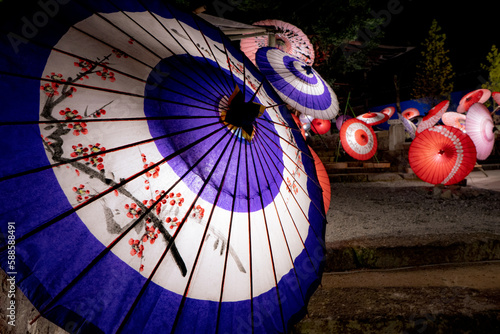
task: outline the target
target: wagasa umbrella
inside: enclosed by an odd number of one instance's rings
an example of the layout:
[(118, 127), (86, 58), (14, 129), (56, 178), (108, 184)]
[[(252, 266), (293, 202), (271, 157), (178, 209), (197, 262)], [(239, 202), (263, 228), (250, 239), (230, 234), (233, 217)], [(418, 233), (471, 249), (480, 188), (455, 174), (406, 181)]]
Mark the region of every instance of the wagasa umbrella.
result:
[(356, 118), (345, 121), (340, 131), (340, 138), (342, 146), (348, 155), (358, 160), (368, 160), (375, 155), (377, 148), (377, 139), (372, 127), (368, 125), (364, 122)]
[(444, 125), (452, 126), (457, 128), (463, 131), (465, 131), (465, 123), (466, 117), (464, 114), (456, 112), (448, 111), (449, 112), (445, 112), (442, 116), (442, 121)]
[(463, 180), (474, 168), (476, 161), (476, 150), (473, 142), (467, 134), (456, 128), (449, 126), (442, 126), (438, 125), (427, 129), (417, 135), (415, 139), (411, 143), (408, 155), (410, 166), (416, 175), (423, 181), (433, 184), (439, 184), (448, 185), (455, 184)]
[(414, 108), (407, 108), (402, 112), (402, 116), (406, 118), (407, 119), (411, 119), (420, 115), (420, 113), (418, 109)]
[[(95, 333), (169, 332), (184, 333), (215, 332), (286, 332), (304, 315), (308, 299), (319, 283), (323, 264), (325, 215), (322, 194), (312, 155), (282, 101), (249, 60), (218, 29), (192, 14), (184, 13), (161, 1), (66, 1), (36, 34), (26, 34), (25, 19), (39, 15), (40, 8), (25, 8), (1, 23), (0, 71), (2, 88), (0, 122), (2, 147), (7, 151), (0, 169), (0, 221), (15, 222), (16, 267), (9, 267), (7, 238), (0, 241), (0, 257), (3, 270), (16, 273), (16, 283), (42, 315), (70, 332)], [(8, 235), (8, 225), (0, 224), (1, 233)]]
[(471, 105), (466, 115), (465, 124), (465, 129), (467, 133), (471, 138), (475, 145), (477, 152), (477, 160), (484, 160), (489, 157), (493, 149), (495, 141), (495, 135), (493, 131), (494, 125), (492, 117), (488, 109), (482, 103), (476, 103)]
[(332, 89), (326, 82), (311, 66), (306, 64), (302, 61), (278, 49), (265, 47), (258, 50), (256, 56), (256, 62), (258, 67), (282, 99), (294, 109), (305, 115), (309, 115), (315, 118), (327, 120), (335, 118), (339, 111), (339, 104), (336, 95)]
[(373, 126), (381, 124), (386, 122), (390, 118), (389, 114), (381, 112), (369, 112), (360, 115), (356, 117), (358, 119), (364, 122), (368, 125)]
[(418, 124), (416, 133), (417, 135), (427, 129), (433, 126), (441, 119), (442, 115), (446, 112), (448, 108), (450, 103), (448, 100), (444, 100), (429, 110), (429, 112), (423, 117), (421, 122)]
[[(275, 47), (301, 60), (308, 65), (313, 66), (315, 55), (314, 48), (306, 34), (299, 28), (289, 23), (279, 20), (273, 20), (269, 19), (253, 23), (253, 25), (272, 28), (275, 32)], [(240, 48), (255, 65), (255, 56), (258, 49), (269, 46), (269, 38), (266, 34), (261, 36), (258, 36), (245, 38), (240, 41)]]
[(462, 113), (466, 113), (473, 104), (478, 103), (485, 103), (491, 96), (491, 91), (487, 89), (478, 89), (468, 93), (462, 97), (457, 108), (457, 112)]

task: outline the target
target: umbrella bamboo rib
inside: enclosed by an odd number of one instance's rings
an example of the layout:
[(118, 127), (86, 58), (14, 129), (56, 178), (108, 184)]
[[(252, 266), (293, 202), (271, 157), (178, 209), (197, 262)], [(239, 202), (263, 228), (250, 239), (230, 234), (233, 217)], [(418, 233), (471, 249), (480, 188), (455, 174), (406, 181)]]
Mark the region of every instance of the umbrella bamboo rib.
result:
[[(222, 275), (222, 280), (220, 289), (220, 293), (219, 302), (217, 310), (216, 334), (219, 332), (220, 319), (222, 303), (225, 283), (227, 268), (229, 252), (229, 248), (231, 244), (231, 235), (233, 224), (234, 212), (236, 201), (236, 195), (233, 198), (230, 216), (229, 223), (227, 243), (226, 252), (224, 260), (224, 265)], [(237, 182), (239, 174), (241, 153), (243, 141), (239, 141), (239, 148), (238, 153), (236, 173), (234, 181), (234, 188), (233, 193), (236, 194), (237, 192), (238, 182)], [(231, 152), (232, 157), (233, 152)]]
[(49, 169), (80, 161), (81, 160), (94, 157), (99, 155), (106, 154), (114, 152), (132, 147), (154, 142), (157, 140), (163, 139), (171, 137), (188, 132), (199, 130), (203, 128), (209, 127), (217, 124), (221, 122), (214, 122), (189, 129), (168, 134), (124, 145), (109, 149), (103, 150), (98, 152), (90, 153), (84, 156), (80, 156), (72, 159), (61, 159), (61, 161), (53, 164), (36, 168), (29, 170), (6, 176), (0, 178), (0, 182), (30, 174), (40, 172)]
[[(268, 222), (265, 211), (265, 207), (262, 196), (259, 196), (260, 201), (262, 210), (261, 210), (264, 220), (264, 224), (266, 231), (267, 244), (269, 249), (269, 254), (273, 271), (274, 285), (276, 289), (277, 299), (278, 297), (278, 303), (280, 311), (280, 319), (281, 317), (283, 331), (285, 331), (286, 326), (284, 321), (282, 304), (279, 292), (278, 285), (278, 281), (276, 273), (275, 261), (274, 257), (269, 233)], [(257, 182), (258, 190), (259, 194), (261, 194), (262, 190), (260, 186), (259, 178), (257, 170), (256, 161), (253, 151), (254, 146), (250, 147), (250, 152), (252, 157), (252, 161)], [(257, 154), (262, 170), (265, 176), (265, 172), (262, 166), (261, 156)]]
[[(247, 190), (247, 209), (248, 225), (249, 247), (249, 270), (250, 302), (250, 307), (251, 323), (252, 333), (255, 327), (254, 324), (254, 303), (253, 296), (254, 298), (253, 275), (252, 249), (251, 218), (250, 193), (250, 179), (249, 174), (248, 159), (245, 159), (246, 184)], [(248, 145), (245, 145), (245, 156), (248, 157)]]
[[(193, 107), (198, 109), (216, 112), (213, 109), (200, 107), (201, 106), (192, 105), (180, 102), (168, 100), (160, 98), (127, 92), (110, 89), (108, 88), (93, 86), (86, 85), (73, 82), (72, 83), (64, 82), (63, 85), (65, 86), (80, 87), (78, 88), (88, 89), (110, 93), (119, 95), (123, 95), (133, 97), (144, 99), (152, 100), (165, 103), (169, 103), (181, 106)], [(57, 80), (50, 79), (31, 76), (15, 73), (0, 71), (0, 75), (5, 75), (27, 79), (52, 83), (61, 84), (61, 82)], [(64, 95), (58, 98), (64, 97)]]
[[(142, 214), (134, 221), (110, 244), (95, 258), (62, 290), (40, 311), (40, 315), (42, 315), (73, 286), (101, 259), (121, 240), (125, 237), (126, 234), (134, 228), (137, 224), (148, 216), (156, 205), (162, 201), (175, 187), (177, 185), (209, 154), (211, 150), (209, 150), (196, 162), (162, 195), (151, 205), (148, 207), (138, 200), (135, 201), (141, 208)], [(160, 229), (167, 242), (167, 247), (161, 259), (163, 259), (171, 247), (174, 247), (172, 255), (173, 255), (177, 262), (181, 261), (183, 267), (180, 267), (183, 277), (187, 271), (181, 257), (174, 244), (176, 236), (182, 225), (179, 228), (174, 235), (170, 235), (165, 229), (161, 223), (158, 222), (156, 227)], [(161, 261), (160, 259), (145, 285), (146, 286), (156, 271)], [(190, 213), (194, 205), (193, 203), (185, 215)], [(227, 132), (217, 141), (219, 142), (230, 132)], [(135, 300), (131, 309), (131, 311), (140, 297), (140, 296)], [(209, 135), (210, 136), (216, 132), (220, 131), (220, 129)], [(142, 289), (139, 295), (142, 295), (143, 291)], [(187, 218), (184, 216), (183, 221)], [(123, 325), (125, 321), (121, 323)]]
[[(180, 232), (184, 223), (194, 207), (197, 201), (208, 184), (220, 161), (223, 155), (221, 155), (212, 169), (209, 175), (198, 192), (195, 198), (186, 213), (177, 229), (167, 243), (167, 247), (160, 258), (157, 262), (153, 270), (144, 284), (141, 289), (118, 328), (117, 333), (121, 333), (128, 321), (140, 299), (143, 295), (147, 287), (152, 280), (162, 262), (169, 251), (171, 246), (173, 245), (177, 236)], [(209, 150), (204, 153), (176, 183), (180, 182), (191, 170), (195, 167), (230, 133), (232, 138), (234, 136), (231, 131), (227, 131), (222, 137), (217, 140)], [(177, 324), (179, 312), (170, 331), (174, 332)], [(188, 286), (193, 274), (196, 262), (192, 266), (190, 276), (188, 279)], [(185, 302), (185, 297), (184, 295), (178, 310), (182, 309), (183, 305)], [(164, 198), (171, 190), (165, 191)], [(204, 233), (208, 230), (209, 222), (208, 222)], [(231, 138), (225, 146), (227, 147), (231, 142)], [(203, 237), (201, 240), (202, 244), (204, 239)], [(157, 202), (161, 201), (161, 197)], [(156, 203), (155, 204), (150, 207), (154, 207)], [(221, 189), (219, 189), (219, 195)]]
[[(118, 183), (111, 181), (105, 183), (113, 185), (111, 187), (99, 193), (69, 210), (57, 216), (22, 236), (16, 238), (16, 244), (48, 227), (84, 207), (96, 201), (106, 195), (116, 190), (153, 169), (187, 151), (201, 142), (207, 139), (216, 133), (226, 128), (225, 126), (220, 128), (189, 144), (188, 144), (177, 151), (164, 158), (158, 162), (149, 166), (143, 170), (125, 179)], [(96, 171), (94, 177), (101, 177), (103, 176)], [(0, 252), (3, 252), (7, 247), (7, 245), (0, 248)], [(143, 205), (141, 201), (139, 205)]]
[[(229, 166), (231, 164), (227, 163), (223, 175), (223, 177), (217, 191), (216, 197), (206, 224), (205, 229), (203, 233), (193, 265), (182, 297), (180, 307), (179, 305), (172, 329), (173, 333), (176, 328), (180, 318), (182, 310), (185, 304), (187, 296), (191, 283), (194, 273), (199, 262), (199, 259), (204, 245), (204, 241), (209, 230), (210, 225), (216, 206), (221, 194)], [(203, 192), (205, 186), (206, 186), (213, 175), (224, 155), (225, 154), (221, 154), (218, 158), (206, 180), (206, 181), (199, 193)], [(226, 151), (234, 138), (234, 134), (224, 147), (223, 152), (227, 152)], [(235, 139), (230, 153), (229, 160), (230, 161), (236, 145), (237, 141)]]

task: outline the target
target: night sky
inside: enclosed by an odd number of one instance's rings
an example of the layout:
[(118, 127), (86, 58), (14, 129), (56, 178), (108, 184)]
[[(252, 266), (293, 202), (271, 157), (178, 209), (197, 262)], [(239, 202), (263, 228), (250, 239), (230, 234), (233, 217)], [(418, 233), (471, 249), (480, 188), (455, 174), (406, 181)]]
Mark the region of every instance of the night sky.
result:
[[(487, 64), (486, 57), (493, 44), (500, 48), (500, 15), (494, 6), (495, 1), (473, 1), (467, 6), (462, 2), (455, 1), (425, 0), (374, 0), (372, 6), (376, 13), (380, 13), (383, 17), (389, 12), (388, 7), (392, 5), (392, 12), (387, 25), (382, 27), (384, 34), (381, 44), (400, 46), (414, 46), (418, 48), (427, 36), (433, 19), (436, 19), (446, 37), (445, 47), (449, 50), (448, 55), (455, 71), (455, 90), (472, 90), (477, 88), (487, 77), (480, 67), (480, 63)], [(411, 81), (413, 77), (413, 71), (421, 50), (417, 49), (398, 59), (394, 59), (386, 64), (373, 69), (370, 74), (373, 93), (379, 95), (371, 99), (372, 104), (378, 104), (391, 103), (394, 96), (392, 79), (394, 74), (398, 74), (402, 83), (402, 99), (407, 99), (410, 91)]]

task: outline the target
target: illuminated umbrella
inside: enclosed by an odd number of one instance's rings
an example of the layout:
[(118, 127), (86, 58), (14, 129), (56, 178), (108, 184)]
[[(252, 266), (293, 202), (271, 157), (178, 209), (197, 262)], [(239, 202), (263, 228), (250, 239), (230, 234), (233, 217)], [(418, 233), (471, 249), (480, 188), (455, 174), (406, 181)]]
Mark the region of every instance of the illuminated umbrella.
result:
[[(192, 14), (182, 13), (161, 2), (122, 2), (118, 9), (111, 2), (81, 1), (60, 5), (59, 21), (51, 20), (34, 36), (13, 45), (11, 36), (21, 36), (24, 20), (2, 21), (0, 68), (2, 87), (0, 123), (2, 146), (7, 153), (0, 168), (0, 220), (16, 222), (16, 282), (42, 315), (71, 332), (105, 333), (162, 332), (195, 333), (204, 331), (233, 333), (242, 329), (257, 332), (286, 332), (304, 314), (306, 303), (320, 281), (323, 260), (324, 206), (312, 156), (286, 108), (275, 106), (283, 103), (249, 60), (217, 29)], [(7, 238), (0, 241), (1, 266), (7, 273)], [(1, 234), (7, 235), (7, 224), (1, 224)], [(32, 18), (36, 10), (19, 14)]]
[(420, 113), (418, 109), (414, 108), (408, 108), (402, 112), (403, 117), (405, 117), (407, 119), (411, 119), (420, 115)]
[(331, 88), (311, 66), (307, 65), (300, 60), (289, 55), (284, 52), (274, 48), (262, 48), (257, 51), (256, 57), (256, 61), (259, 68), (275, 89), (278, 94), (288, 105), (302, 113), (320, 119), (328, 120), (336, 117), (339, 110), (339, 104), (335, 93)]
[(485, 103), (491, 96), (491, 91), (487, 89), (478, 89), (469, 93), (462, 97), (457, 108), (457, 112), (462, 113), (463, 113), (467, 112), (472, 105), (476, 103)]
[(392, 117), (395, 112), (395, 107), (390, 106), (388, 107), (387, 107), (380, 111), (380, 112), (389, 116), (389, 120)]
[(500, 92), (493, 92), (492, 95), (492, 97), (497, 104), (500, 105)]
[(463, 131), (465, 131), (465, 124), (466, 116), (463, 114), (456, 112), (445, 112), (442, 117), (443, 124), (446, 125), (455, 127)]
[[(253, 25), (259, 26), (270, 27), (276, 31), (275, 35), (277, 48), (301, 60), (308, 65), (313, 66), (315, 54), (314, 52), (314, 48), (309, 39), (303, 32), (301, 29), (289, 23), (279, 20), (265, 20), (253, 23)], [(258, 49), (269, 46), (268, 35), (263, 35), (261, 36), (245, 38), (240, 41), (240, 48), (251, 61), (255, 64), (255, 56)]]
[(377, 139), (372, 127), (361, 121), (355, 118), (353, 118), (344, 123), (340, 131), (340, 137), (342, 146), (348, 155), (358, 160), (368, 160), (375, 155), (377, 148)]
[(353, 118), (352, 116), (346, 115), (341, 115), (336, 118), (336, 126), (339, 132), (342, 126), (345, 122), (346, 121)]
[(331, 185), (326, 168), (320, 158), (314, 150), (310, 146), (309, 148), (314, 159), (318, 180), (321, 186), (323, 193), (323, 200), (325, 212), (328, 212), (330, 206), (331, 198)]
[(416, 129), (417, 129), (416, 125), (412, 122), (406, 118), (402, 115), (398, 113), (398, 118), (402, 123), (404, 127), (406, 132), (408, 133), (410, 138), (413, 139), (415, 138)]
[(478, 160), (485, 160), (492, 152), (495, 140), (495, 136), (493, 132), (494, 126), (492, 117), (488, 109), (480, 103), (474, 103), (469, 109), (466, 116), (465, 129), (469, 136), (470, 136), (476, 147)]
[(418, 124), (416, 133), (417, 135), (427, 129), (433, 126), (440, 120), (442, 116), (447, 110), (449, 105), (449, 101), (448, 100), (444, 100), (434, 107), (428, 112), (426, 116), (423, 117), (421, 122)]
[(381, 124), (386, 122), (390, 117), (389, 115), (381, 112), (370, 112), (357, 116), (356, 118), (362, 121), (371, 126), (373, 126)]
[(467, 134), (456, 128), (449, 126), (435, 126), (425, 130), (421, 133), (413, 140), (409, 150), (409, 160), (410, 166), (416, 175), (423, 181), (433, 184), (441, 184), (446, 185), (455, 184), (463, 180), (474, 168), (476, 161), (476, 150), (473, 142)]

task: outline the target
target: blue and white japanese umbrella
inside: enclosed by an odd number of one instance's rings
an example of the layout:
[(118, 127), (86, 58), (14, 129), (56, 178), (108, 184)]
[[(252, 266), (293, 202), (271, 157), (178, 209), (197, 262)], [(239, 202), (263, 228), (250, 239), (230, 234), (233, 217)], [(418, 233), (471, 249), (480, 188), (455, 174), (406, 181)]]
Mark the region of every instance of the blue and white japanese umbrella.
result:
[[(106, 333), (157, 332), (196, 333), (287, 332), (305, 313), (307, 303), (320, 281), (323, 266), (325, 213), (313, 158), (290, 114), (263, 76), (239, 50), (235, 49), (221, 31), (194, 15), (183, 13), (159, 1), (112, 1), (52, 1), (52, 7), (25, 8), (22, 14), (2, 23), (0, 69), (1, 100), (0, 129), (4, 155), (0, 170), (0, 227), (4, 237), (0, 245), (0, 264), (43, 316), (70, 332)], [(8, 252), (15, 245), (14, 263)]]
[(315, 118), (328, 120), (337, 117), (339, 110), (339, 105), (336, 95), (330, 86), (326, 82), (311, 66), (296, 58), (278, 49), (266, 47), (258, 50), (256, 54), (256, 62), (258, 67), (274, 88), (283, 101), (289, 105), (294, 109), (306, 115), (309, 115)]

